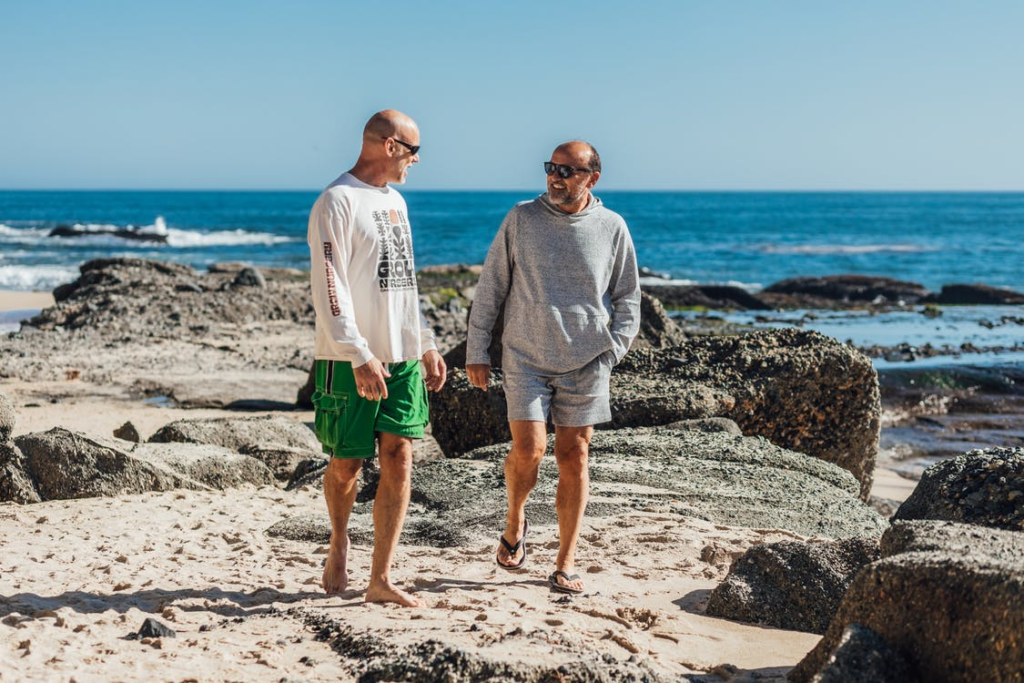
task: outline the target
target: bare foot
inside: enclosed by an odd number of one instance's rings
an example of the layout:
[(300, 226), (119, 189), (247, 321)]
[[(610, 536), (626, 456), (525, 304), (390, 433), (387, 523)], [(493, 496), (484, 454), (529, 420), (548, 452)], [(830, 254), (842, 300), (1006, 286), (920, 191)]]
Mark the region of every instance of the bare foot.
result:
[(350, 545), (349, 539), (346, 534), (343, 545), (333, 543), (333, 536), (322, 577), (321, 585), (327, 594), (337, 594), (345, 591), (348, 585), (347, 562), (347, 555)]
[(392, 602), (407, 607), (426, 607), (425, 601), (411, 594), (401, 590), (389, 583), (380, 582), (382, 583), (372, 583), (366, 591), (365, 602)]

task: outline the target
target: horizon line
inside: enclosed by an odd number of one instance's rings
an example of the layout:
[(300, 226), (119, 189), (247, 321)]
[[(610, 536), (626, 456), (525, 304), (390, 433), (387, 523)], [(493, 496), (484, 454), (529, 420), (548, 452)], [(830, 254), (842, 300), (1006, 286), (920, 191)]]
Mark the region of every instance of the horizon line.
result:
[[(769, 194), (773, 193), (830, 194), (850, 193), (897, 194), (1024, 194), (1024, 189), (947, 189), (925, 188), (910, 189), (844, 188), (813, 189), (807, 188), (721, 188), (653, 189), (619, 188), (610, 187), (597, 190), (594, 194), (605, 192), (638, 193), (723, 193), (758, 193)], [(319, 193), (325, 189), (283, 188), (97, 188), (0, 188), (0, 192), (69, 192), (102, 192), (121, 193), (144, 192), (247, 193)], [(417, 192), (482, 193), (521, 192), (537, 192), (538, 188), (411, 188), (399, 185), (395, 188), (404, 193)]]

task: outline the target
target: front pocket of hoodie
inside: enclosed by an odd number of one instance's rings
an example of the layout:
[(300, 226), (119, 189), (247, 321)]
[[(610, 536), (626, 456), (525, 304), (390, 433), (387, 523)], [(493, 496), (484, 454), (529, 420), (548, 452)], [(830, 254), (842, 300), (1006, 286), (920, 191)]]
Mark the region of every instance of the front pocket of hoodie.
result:
[(348, 402), (348, 395), (327, 394), (317, 391), (310, 397), (315, 409), (314, 422), (314, 431), (318, 439), (325, 448), (332, 450), (343, 447), (343, 438), (341, 434)]
[(548, 367), (569, 371), (582, 367), (599, 355), (613, 347), (612, 337), (608, 328), (608, 316), (579, 306), (549, 307), (547, 311), (547, 324), (542, 324), (539, 329), (534, 329), (530, 342), (540, 351), (538, 360), (543, 359)]

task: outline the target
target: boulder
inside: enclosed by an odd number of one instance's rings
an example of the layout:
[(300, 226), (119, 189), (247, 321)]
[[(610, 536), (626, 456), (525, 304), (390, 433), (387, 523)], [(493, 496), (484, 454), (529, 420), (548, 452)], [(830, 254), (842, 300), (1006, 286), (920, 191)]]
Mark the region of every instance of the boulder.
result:
[(247, 287), (266, 288), (266, 281), (259, 269), (251, 267), (245, 267), (236, 274), (231, 284), (232, 287)]
[(5, 393), (0, 392), (0, 443), (6, 442), (10, 439), (16, 423), (16, 411), (13, 403)]
[(894, 520), (928, 519), (961, 522), (1017, 531), (1024, 530), (1024, 448), (997, 447), (984, 450), (973, 450), (954, 458), (937, 463), (926, 469), (918, 485), (895, 513)]
[[(785, 303), (788, 297), (792, 297), (836, 303), (881, 304), (900, 304), (915, 303), (928, 295), (928, 290), (921, 284), (884, 277), (850, 274), (817, 277), (801, 277), (784, 280), (771, 285), (758, 294), (760, 298), (771, 303)], [(786, 295), (780, 298), (771, 295)], [(830, 307), (826, 304), (819, 307)]]
[(220, 447), (189, 444), (145, 444), (126, 450), (121, 442), (93, 438), (58, 427), (46, 432), (19, 436), (15, 441), (24, 456), (24, 472), (42, 500), (69, 499), (177, 489), (219, 489), (246, 484), (263, 485), (273, 483), (272, 475), (263, 463)]
[(943, 285), (940, 292), (926, 297), (922, 302), (952, 305), (1019, 305), (1024, 304), (1024, 294), (1005, 288), (994, 287), (982, 284), (964, 284), (959, 283)]
[(773, 627), (821, 634), (825, 632), (855, 574), (864, 566), (879, 559), (878, 538), (854, 538), (835, 541), (810, 543), (790, 541), (754, 546), (733, 562), (725, 579), (711, 593), (707, 607), (708, 615)]
[(891, 557), (899, 554), (921, 552), (943, 552), (955, 555), (969, 555), (977, 548), (983, 548), (986, 556), (1012, 564), (1024, 565), (1024, 540), (1020, 532), (995, 529), (988, 527), (953, 522), (926, 520), (896, 521), (883, 534), (880, 545), (880, 557)]
[(856, 575), (822, 641), (788, 675), (795, 683), (809, 682), (827, 663), (849, 625), (857, 623), (874, 631), (897, 653), (908, 662), (918, 680), (958, 682), (1019, 680), (1024, 664), (1024, 564), (1006, 546), (1020, 546), (1020, 532), (988, 530), (995, 542), (976, 537), (967, 554), (961, 540), (950, 545), (947, 539), (956, 535), (948, 528), (929, 536), (923, 525), (908, 533), (895, 527), (883, 537), (882, 546), (890, 552), (902, 545), (909, 550), (868, 565)]
[[(867, 500), (871, 486), (880, 429), (880, 404), (877, 374), (868, 358), (854, 349), (815, 332), (788, 328), (760, 331), (733, 337), (697, 337), (673, 348), (631, 351), (613, 371), (611, 382), (612, 423), (600, 427), (620, 428), (663, 425), (685, 419), (725, 417), (736, 422), (744, 434), (760, 435), (781, 446), (839, 465), (853, 474), (860, 481), (862, 499)], [(499, 377), (495, 373), (486, 393), (473, 388), (463, 374), (455, 372), (443, 390), (431, 396), (433, 433), (445, 455), (451, 458), (469, 450), (509, 439), (505, 403)]]
[(813, 679), (813, 683), (918, 683), (918, 679), (909, 662), (874, 631), (858, 624), (851, 624), (843, 631), (838, 644), (822, 671)]
[(692, 285), (646, 284), (642, 286), (643, 292), (659, 300), (664, 306), (675, 309), (688, 308), (738, 310), (765, 310), (771, 307), (758, 297), (739, 287), (727, 285)]
[[(656, 511), (670, 517), (705, 519), (716, 524), (789, 530), (802, 535), (838, 538), (879, 537), (886, 526), (885, 520), (858, 499), (859, 485), (850, 473), (831, 464), (777, 447), (760, 437), (739, 437), (722, 432), (680, 431), (663, 427), (596, 432), (592, 440), (590, 465), (591, 495), (586, 515), (597, 517), (628, 515), (637, 508)], [(471, 451), (463, 458), (424, 462), (413, 469), (410, 521), (403, 533), (402, 543), (446, 547), (493, 541), (504, 524), (506, 504), (504, 461), (509, 444), (499, 444)], [(533, 526), (558, 524), (553, 505), (558, 469), (552, 457), (542, 460), (538, 484), (527, 506), (527, 516)], [(330, 526), (325, 514), (318, 520), (305, 519), (277, 530), (292, 528), (298, 539), (325, 538)], [(356, 503), (351, 522), (354, 538), (369, 538), (372, 503), (367, 500)]]
[(657, 349), (672, 347), (682, 343), (687, 339), (686, 334), (666, 312), (661, 301), (643, 291), (641, 295), (640, 318), (640, 328), (630, 347), (632, 349), (650, 348)]
[(106, 339), (120, 339), (126, 336), (187, 338), (204, 335), (219, 324), (251, 324), (257, 321), (283, 321), (312, 325), (313, 310), (308, 287), (308, 276), (298, 280), (288, 275), (264, 272), (266, 287), (231, 285), (244, 271), (198, 273), (187, 265), (132, 258), (109, 258), (89, 261), (81, 265), (79, 279), (54, 289), (56, 305), (42, 311), (27, 323), (35, 328), (50, 330), (59, 327), (75, 331), (85, 331)]
[(141, 438), (136, 427), (129, 421), (128, 421), (113, 431), (113, 436), (120, 439), (134, 443), (139, 443)]
[(24, 504), (40, 502), (41, 499), (32, 482), (26, 473), (24, 459), (19, 449), (13, 443), (3, 441), (0, 445), (0, 503), (9, 502)]
[(152, 443), (169, 443), (174, 442), (207, 444), (219, 446), (241, 453), (250, 453), (275, 449), (293, 450), (306, 458), (319, 456), (323, 450), (312, 430), (302, 422), (288, 418), (273, 416), (249, 416), (237, 418), (232, 417), (177, 420), (162, 427), (148, 440)]

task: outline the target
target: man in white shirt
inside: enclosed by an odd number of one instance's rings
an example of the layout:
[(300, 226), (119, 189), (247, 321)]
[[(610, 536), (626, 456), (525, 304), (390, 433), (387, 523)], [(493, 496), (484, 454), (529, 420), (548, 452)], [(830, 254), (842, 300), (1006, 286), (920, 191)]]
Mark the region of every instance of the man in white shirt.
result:
[(350, 545), (346, 529), (356, 495), (362, 459), (374, 457), (374, 441), (378, 443), (380, 475), (373, 511), (375, 535), (371, 574), (365, 598), (366, 602), (392, 602), (411, 607), (425, 607), (424, 601), (391, 584), (390, 570), (411, 495), (412, 439), (421, 438), (429, 417), (426, 390), (439, 391), (446, 381), (446, 366), (435, 345), (433, 333), (420, 313), (410, 229), (404, 198), (387, 183), (404, 183), (410, 167), (419, 160), (420, 133), (413, 119), (399, 112), (387, 109), (372, 116), (364, 128), (361, 152), (355, 166), (325, 189), (311, 210), (308, 233), (311, 256), (311, 284), (316, 316), (316, 357), (315, 432), (330, 460), (324, 477), (324, 491), (332, 525), (332, 537), (321, 584), (328, 594), (342, 593), (348, 586), (347, 562)]

